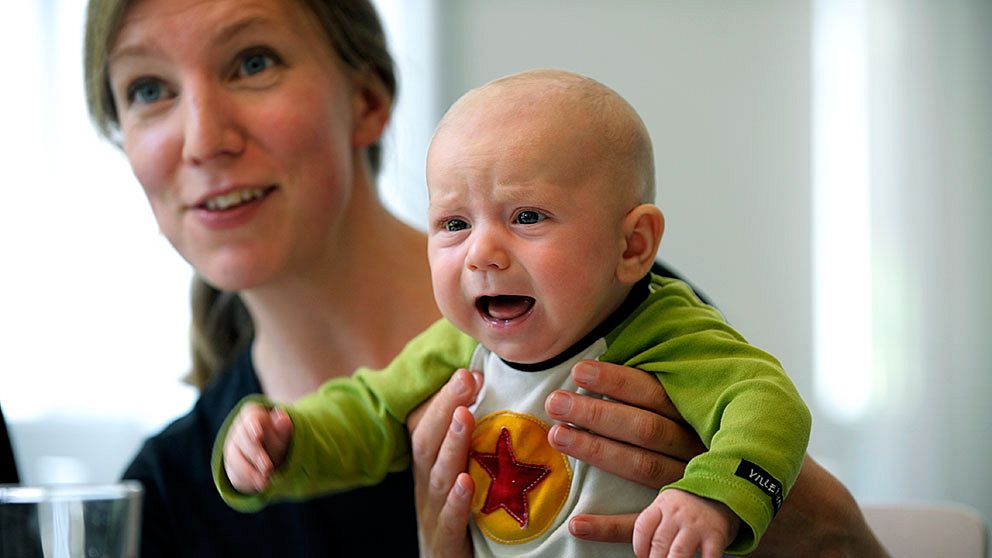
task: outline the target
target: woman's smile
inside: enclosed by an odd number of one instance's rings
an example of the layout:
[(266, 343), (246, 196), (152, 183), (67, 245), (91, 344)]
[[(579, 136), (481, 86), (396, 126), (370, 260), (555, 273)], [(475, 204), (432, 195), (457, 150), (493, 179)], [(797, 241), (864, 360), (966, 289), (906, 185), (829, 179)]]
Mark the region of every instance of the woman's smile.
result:
[(212, 212), (223, 211), (262, 199), (276, 189), (275, 185), (267, 187), (261, 187), (237, 189), (221, 194), (211, 196), (201, 203), (197, 204), (195, 208), (204, 209)]
[(212, 195), (193, 205), (187, 207), (187, 211), (191, 213), (201, 225), (210, 230), (216, 231), (233, 229), (249, 224), (255, 217), (273, 193), (279, 190), (275, 185), (266, 187), (241, 188), (229, 190), (224, 193)]

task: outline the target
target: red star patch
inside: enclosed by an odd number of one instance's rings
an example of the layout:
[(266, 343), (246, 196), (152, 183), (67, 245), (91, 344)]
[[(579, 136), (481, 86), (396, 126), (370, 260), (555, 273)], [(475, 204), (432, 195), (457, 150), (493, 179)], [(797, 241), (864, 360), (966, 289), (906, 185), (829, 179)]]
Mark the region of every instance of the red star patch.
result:
[(502, 508), (523, 527), (527, 526), (529, 519), (529, 512), (527, 494), (551, 472), (550, 468), (544, 465), (524, 463), (516, 460), (512, 449), (509, 431), (504, 427), (501, 431), (494, 453), (481, 453), (473, 450), (471, 457), (493, 478), (481, 512), (487, 514)]

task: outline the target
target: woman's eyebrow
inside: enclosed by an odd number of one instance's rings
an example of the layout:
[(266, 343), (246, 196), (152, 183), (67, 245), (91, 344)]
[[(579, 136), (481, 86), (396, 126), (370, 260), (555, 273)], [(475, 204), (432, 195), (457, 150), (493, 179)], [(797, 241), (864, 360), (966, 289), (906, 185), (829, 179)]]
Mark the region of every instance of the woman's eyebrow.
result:
[[(259, 15), (248, 15), (229, 23), (222, 25), (208, 42), (217, 45), (221, 45), (234, 39), (244, 32), (257, 28), (271, 28), (276, 25), (272, 19)], [(113, 49), (108, 59), (108, 63), (112, 63), (122, 58), (133, 57), (141, 57), (160, 50), (154, 43), (150, 44), (146, 42), (135, 42), (131, 44), (125, 42), (122, 46)]]
[(220, 27), (214, 39), (215, 44), (223, 44), (234, 39), (242, 33), (258, 28), (272, 28), (278, 26), (272, 19), (256, 15), (253, 16), (247, 16), (231, 23)]

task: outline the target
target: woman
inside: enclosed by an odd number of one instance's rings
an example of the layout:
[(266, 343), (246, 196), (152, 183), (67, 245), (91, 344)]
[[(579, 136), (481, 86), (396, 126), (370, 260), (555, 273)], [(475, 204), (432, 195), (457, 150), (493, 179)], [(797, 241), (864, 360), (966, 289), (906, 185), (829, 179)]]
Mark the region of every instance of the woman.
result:
[[(194, 380), (204, 391), (193, 410), (146, 443), (124, 476), (144, 482), (143, 556), (416, 554), (413, 483), (409, 473), (395, 474), (382, 485), (300, 503), (271, 506), (259, 514), (241, 515), (225, 507), (213, 488), (209, 470), (210, 447), (221, 420), (243, 394), (263, 392), (274, 400), (292, 401), (330, 378), (361, 366), (384, 366), (412, 336), (437, 318), (426, 264), (424, 235), (391, 216), (377, 200), (374, 184), (379, 139), (388, 120), (395, 89), (393, 69), (375, 12), (367, 1), (212, 0), (91, 0), (88, 13), (85, 66), (89, 111), (105, 136), (118, 140), (147, 196), (162, 232), (200, 276), (194, 288)], [(621, 406), (567, 394), (553, 394), (549, 402), (572, 404), (553, 416), (608, 436), (603, 438), (559, 426), (557, 445), (578, 458), (656, 487), (676, 477), (700, 444), (668, 408)], [(469, 425), (450, 421), (458, 406), (468, 404), (476, 387), (472, 375), (458, 374), (427, 410), (413, 437), (424, 552), (466, 551), (466, 500), (453, 486)], [(663, 400), (663, 394), (638, 385), (639, 371), (592, 366), (593, 378), (577, 382), (631, 404)], [(576, 518), (573, 531), (588, 525), (587, 537), (628, 540), (632, 518)], [(791, 506), (796, 511), (834, 486), (804, 472), (798, 484), (815, 496)], [(833, 517), (804, 518), (804, 539), (830, 533)], [(645, 433), (667, 432), (669, 436), (628, 437), (629, 424), (641, 424)], [(839, 508), (857, 513), (848, 495)]]

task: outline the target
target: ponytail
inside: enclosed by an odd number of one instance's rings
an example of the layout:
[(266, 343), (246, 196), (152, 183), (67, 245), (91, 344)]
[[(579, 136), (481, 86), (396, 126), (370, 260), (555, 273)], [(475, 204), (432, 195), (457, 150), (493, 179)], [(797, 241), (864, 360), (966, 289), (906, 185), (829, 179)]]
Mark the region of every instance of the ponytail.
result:
[(236, 292), (221, 291), (210, 285), (198, 275), (194, 275), (191, 287), (192, 319), (190, 335), (192, 363), (191, 370), (185, 380), (202, 391), (215, 377), (233, 364), (239, 354), (249, 345), (254, 333), (253, 323), (244, 303)]

